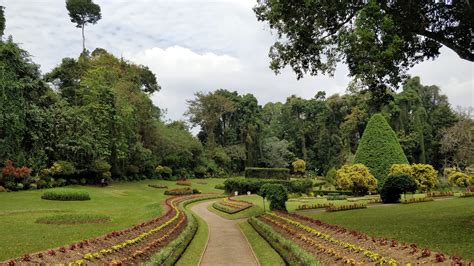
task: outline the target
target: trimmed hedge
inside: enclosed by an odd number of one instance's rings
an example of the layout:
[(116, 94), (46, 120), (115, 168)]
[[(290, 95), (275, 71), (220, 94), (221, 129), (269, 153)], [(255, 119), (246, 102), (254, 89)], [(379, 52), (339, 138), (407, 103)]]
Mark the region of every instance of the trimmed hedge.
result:
[(337, 193), (342, 195), (346, 195), (350, 196), (354, 194), (353, 193), (352, 191), (348, 191), (340, 190), (341, 191), (335, 190), (313, 190), (313, 193), (316, 195), (321, 195), (319, 196), (328, 195), (332, 193)]
[(369, 121), (361, 139), (355, 155), (354, 163), (360, 163), (366, 165), (369, 169), (370, 173), (379, 181), (379, 186), (382, 186), (385, 179), (389, 173), (390, 168), (394, 164), (408, 164), (408, 161), (398, 141), (396, 134), (381, 114), (374, 114)]
[(82, 201), (89, 200), (91, 199), (88, 192), (83, 190), (67, 189), (55, 189), (57, 190), (45, 191), (41, 198), (47, 200), (69, 201)]
[(248, 178), (255, 178), (268, 179), (289, 180), (290, 178), (290, 170), (286, 168), (264, 168), (248, 167), (246, 168), (245, 169), (245, 177)]
[(289, 193), (309, 193), (311, 190), (313, 185), (311, 180), (301, 179), (303, 180), (282, 180), (260, 179), (233, 178), (231, 179), (227, 179), (224, 183), (225, 191), (228, 193), (233, 193), (236, 191), (240, 194), (245, 194), (249, 191), (252, 193), (257, 193), (264, 184), (281, 184), (287, 189)]

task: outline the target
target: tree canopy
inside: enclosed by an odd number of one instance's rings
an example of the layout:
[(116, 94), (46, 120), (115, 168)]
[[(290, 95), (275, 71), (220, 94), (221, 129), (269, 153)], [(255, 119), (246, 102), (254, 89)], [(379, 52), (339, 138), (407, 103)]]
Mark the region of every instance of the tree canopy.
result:
[(315, 75), (320, 74), (333, 74), (337, 63), (342, 61), (348, 65), (351, 76), (363, 82), (383, 104), (390, 100), (385, 99), (389, 88), (396, 88), (406, 77), (406, 71), (414, 65), (426, 59), (437, 57), (442, 45), (448, 47), (465, 60), (474, 61), (471, 42), (472, 19), (474, 12), (468, 1), (386, 1), (371, 0), (367, 1), (323, 1), (259, 0), (254, 10), (259, 20), (268, 23), (271, 29), (275, 30), (279, 38), (270, 49), (271, 67), (277, 73), (288, 64), (300, 79), (305, 74)]

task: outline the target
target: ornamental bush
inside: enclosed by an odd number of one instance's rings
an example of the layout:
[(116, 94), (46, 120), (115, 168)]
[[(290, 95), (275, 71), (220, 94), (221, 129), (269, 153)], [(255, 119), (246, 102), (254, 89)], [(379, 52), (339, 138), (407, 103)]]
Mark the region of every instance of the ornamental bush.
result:
[(385, 181), (380, 193), (382, 201), (385, 203), (394, 203), (400, 201), (400, 194), (408, 192), (415, 192), (417, 188), (417, 184), (416, 183), (411, 176), (400, 172), (398, 172), (389, 175)]
[(173, 173), (172, 169), (166, 166), (162, 166), (160, 165), (156, 167), (155, 172), (160, 175), (161, 178), (167, 178), (171, 177), (172, 173)]
[(262, 186), (259, 192), (260, 195), (270, 201), (270, 209), (273, 210), (279, 210), (286, 211), (286, 202), (288, 199), (288, 193), (286, 189), (283, 185), (279, 184), (273, 184), (267, 183)]
[(292, 162), (292, 168), (294, 173), (300, 175), (304, 175), (305, 173), (306, 168), (306, 164), (304, 160), (300, 159), (298, 159)]
[(464, 188), (468, 187), (472, 182), (472, 178), (468, 175), (464, 173), (458, 171), (454, 171), (453, 173), (452, 171), (448, 177), (448, 181), (453, 185)]
[(366, 166), (362, 164), (355, 164), (353, 165), (345, 165), (340, 169), (336, 173), (338, 187), (339, 186), (344, 189), (352, 190), (354, 195), (358, 196), (361, 195), (366, 195), (369, 191), (374, 192), (377, 186), (377, 179), (371, 174)]
[(418, 190), (425, 192), (430, 190), (434, 188), (438, 182), (438, 172), (431, 165), (427, 164), (412, 164), (413, 174), (412, 176), (417, 184)]
[(355, 156), (354, 162), (357, 163), (363, 164), (369, 168), (371, 174), (382, 184), (389, 172), (390, 169), (393, 164), (408, 164), (408, 161), (399, 143), (395, 133), (385, 119), (381, 114), (375, 114), (370, 119), (359, 143)]
[(390, 174), (398, 173), (402, 173), (407, 175), (411, 177), (413, 177), (413, 169), (411, 165), (407, 164), (393, 164), (390, 169)]
[(246, 168), (245, 169), (245, 177), (250, 178), (274, 179), (286, 180), (290, 180), (289, 169), (285, 168), (264, 168), (248, 167)]

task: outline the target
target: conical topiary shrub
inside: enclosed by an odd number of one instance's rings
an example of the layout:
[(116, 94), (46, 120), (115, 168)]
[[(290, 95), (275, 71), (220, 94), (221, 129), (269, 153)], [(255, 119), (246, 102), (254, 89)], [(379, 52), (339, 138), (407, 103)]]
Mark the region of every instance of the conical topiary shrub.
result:
[(383, 182), (388, 174), (392, 164), (408, 164), (408, 161), (399, 143), (396, 135), (384, 117), (380, 114), (375, 114), (370, 119), (359, 143), (355, 156), (354, 163), (360, 163), (366, 165), (369, 169), (370, 173), (374, 175), (379, 181), (379, 186), (383, 184)]

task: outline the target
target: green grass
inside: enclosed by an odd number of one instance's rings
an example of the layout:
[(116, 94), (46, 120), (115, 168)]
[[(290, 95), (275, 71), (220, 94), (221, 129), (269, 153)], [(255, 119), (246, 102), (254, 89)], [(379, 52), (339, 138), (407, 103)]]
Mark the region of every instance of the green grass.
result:
[(470, 259), (474, 257), (474, 198), (465, 198), (463, 199), (454, 199), (442, 200), (413, 204), (399, 204), (372, 208), (330, 213), (325, 212), (313, 213), (305, 213), (307, 216), (333, 224), (339, 225), (367, 233), (369, 235), (383, 237), (409, 243), (415, 243), (420, 247), (425, 247), (451, 255), (455, 255)]
[[(204, 250), (206, 246), (207, 241), (209, 232), (207, 223), (203, 219), (196, 215), (191, 211), (196, 219), (198, 223), (198, 229), (193, 239), (181, 257), (177, 262), (176, 265), (179, 266), (198, 265), (199, 261)], [(189, 205), (185, 208), (190, 209), (194, 205), (203, 202), (197, 202)]]
[(102, 223), (110, 221), (110, 217), (105, 215), (99, 214), (58, 214), (56, 215), (52, 215), (39, 217), (36, 221), (36, 223), (49, 224), (79, 224), (98, 223)]
[(284, 261), (276, 251), (272, 248), (268, 242), (259, 235), (247, 221), (239, 223), (240, 228), (249, 242), (261, 266), (286, 265)]
[[(147, 184), (158, 184), (167, 185), (170, 189), (179, 187), (175, 181), (151, 180), (138, 181), (140, 182), (117, 183), (107, 187), (72, 186), (68, 187), (87, 191), (91, 195), (91, 200), (85, 201), (56, 201), (42, 200), (41, 196), (46, 190), (40, 190), (16, 192), (0, 193), (0, 261), (19, 256), (24, 254), (61, 246), (105, 234), (111, 231), (124, 229), (130, 226), (158, 216), (162, 213), (161, 203), (168, 197), (163, 194), (163, 190), (150, 187)], [(83, 224), (63, 225), (41, 224), (35, 222), (39, 217), (52, 214), (76, 214), (83, 213), (106, 215), (111, 218), (111, 222), (96, 224)], [(222, 193), (222, 190), (214, 189), (215, 185), (223, 183), (224, 179), (206, 179), (207, 185), (195, 183), (201, 180), (192, 180), (192, 187), (200, 190), (205, 193), (207, 192)]]

